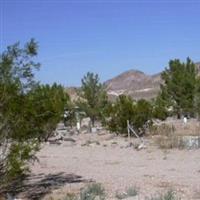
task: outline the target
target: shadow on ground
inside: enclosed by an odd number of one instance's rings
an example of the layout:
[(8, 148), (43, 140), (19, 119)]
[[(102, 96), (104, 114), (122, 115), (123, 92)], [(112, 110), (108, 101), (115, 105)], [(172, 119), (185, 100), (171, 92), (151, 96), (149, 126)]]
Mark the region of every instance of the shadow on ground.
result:
[(17, 185), (13, 185), (9, 192), (10, 193), (15, 196), (19, 194), (27, 199), (34, 200), (38, 200), (45, 196), (47, 194), (51, 193), (53, 190), (58, 189), (66, 184), (72, 184), (74, 183), (89, 182), (85, 180), (80, 176), (72, 174), (58, 173), (57, 174), (53, 174), (43, 175), (45, 174), (34, 175), (27, 177), (22, 183)]

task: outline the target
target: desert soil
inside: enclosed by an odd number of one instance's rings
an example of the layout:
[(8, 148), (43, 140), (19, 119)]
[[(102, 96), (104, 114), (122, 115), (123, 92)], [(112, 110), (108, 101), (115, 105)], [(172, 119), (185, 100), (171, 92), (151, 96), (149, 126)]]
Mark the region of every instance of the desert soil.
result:
[[(146, 148), (139, 151), (134, 148), (133, 146), (129, 147), (129, 142), (126, 138), (118, 137), (114, 137), (109, 134), (87, 134), (68, 136), (76, 141), (62, 141), (60, 145), (54, 144), (44, 144), (38, 154), (39, 162), (37, 162), (31, 166), (32, 174), (35, 175), (43, 174), (44, 175), (61, 173), (78, 175), (78, 176), (87, 181), (80, 183), (66, 183), (61, 187), (55, 189), (45, 196), (44, 199), (48, 199), (53, 196), (55, 199), (69, 192), (77, 192), (89, 182), (94, 181), (100, 183), (105, 187), (107, 194), (107, 199), (115, 199), (116, 191), (121, 192), (125, 191), (128, 187), (137, 187), (139, 191), (138, 199), (142, 200), (155, 194), (165, 191), (169, 189), (173, 189), (181, 199), (186, 200), (200, 199), (200, 150), (180, 150), (176, 149), (170, 150), (162, 150), (155, 146), (151, 141), (151, 139), (146, 138)], [(135, 139), (132, 139), (133, 144), (138, 143)]]

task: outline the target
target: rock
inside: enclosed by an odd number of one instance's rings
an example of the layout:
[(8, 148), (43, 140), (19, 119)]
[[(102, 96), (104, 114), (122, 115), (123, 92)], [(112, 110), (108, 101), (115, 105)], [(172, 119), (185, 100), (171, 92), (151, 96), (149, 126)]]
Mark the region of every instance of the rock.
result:
[(100, 145), (100, 142), (98, 141), (94, 141), (88, 140), (83, 144), (80, 145), (83, 146), (93, 146)]
[(83, 118), (81, 122), (81, 126), (84, 127), (84, 126), (89, 127), (91, 119), (90, 121), (90, 118)]
[(57, 140), (52, 140), (48, 141), (49, 143), (50, 144), (62, 145), (61, 144), (61, 142)]
[(114, 134), (110, 134), (109, 136), (104, 139), (107, 141), (114, 139), (116, 136)]
[(137, 150), (145, 149), (146, 147), (144, 143), (141, 143), (137, 148)]
[(139, 196), (131, 196), (133, 197), (128, 197), (124, 199), (126, 200), (139, 200)]
[(71, 138), (63, 138), (64, 141), (67, 141), (75, 143), (77, 141), (75, 139)]
[(81, 134), (87, 134), (88, 132), (88, 130), (81, 130)]
[(91, 130), (92, 133), (96, 133), (97, 132), (97, 128), (96, 127), (92, 127)]
[(66, 130), (66, 128), (64, 124), (63, 123), (59, 123), (57, 126), (57, 130)]

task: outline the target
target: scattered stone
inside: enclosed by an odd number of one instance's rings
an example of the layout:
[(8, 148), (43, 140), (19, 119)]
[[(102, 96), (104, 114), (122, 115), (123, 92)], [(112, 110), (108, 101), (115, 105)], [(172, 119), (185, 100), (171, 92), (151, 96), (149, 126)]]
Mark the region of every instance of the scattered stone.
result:
[(134, 196), (125, 198), (125, 200), (139, 200), (139, 196), (135, 196), (133, 197)]
[(98, 141), (94, 141), (88, 140), (83, 144), (80, 145), (83, 146), (93, 146), (100, 145), (100, 142)]
[(100, 145), (100, 142), (98, 141), (96, 141), (96, 145)]
[(131, 141), (129, 144), (124, 147), (127, 148), (134, 147), (134, 145)]
[(89, 127), (91, 122), (90, 118), (89, 117), (87, 118), (83, 118), (81, 122), (81, 126), (83, 127), (86, 126), (84, 127)]
[(81, 130), (81, 134), (87, 134), (88, 132), (88, 130)]
[(145, 149), (146, 147), (144, 143), (141, 143), (137, 148), (137, 150)]
[(57, 145), (61, 145), (62, 143), (60, 141), (56, 140), (50, 140), (49, 142), (48, 140), (49, 144), (52, 144), (55, 145), (53, 144)]
[(57, 126), (57, 130), (66, 130), (66, 128), (64, 124), (63, 123), (59, 123)]
[(104, 139), (107, 141), (114, 139), (116, 136), (114, 134), (110, 134), (107, 138)]
[(92, 133), (96, 133), (97, 132), (97, 128), (96, 127), (92, 127), (91, 130)]
[(75, 143), (77, 141), (75, 139), (71, 138), (65, 138), (62, 140), (71, 142)]

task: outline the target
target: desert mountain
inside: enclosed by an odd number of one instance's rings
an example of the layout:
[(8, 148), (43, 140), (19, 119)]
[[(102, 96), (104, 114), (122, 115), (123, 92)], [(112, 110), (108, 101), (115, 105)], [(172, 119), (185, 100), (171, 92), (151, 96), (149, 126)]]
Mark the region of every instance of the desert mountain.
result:
[[(137, 100), (142, 98), (146, 99), (150, 99), (156, 97), (160, 90), (160, 84), (162, 83), (161, 74), (162, 73), (160, 73), (153, 75), (148, 75), (138, 70), (132, 70), (134, 69), (127, 71), (109, 80), (104, 83), (106, 89), (109, 97), (112, 100), (119, 96), (120, 95), (125, 94), (123, 95), (128, 95)], [(66, 88), (66, 90), (73, 100), (76, 100), (78, 97), (77, 92), (78, 88), (74, 87), (68, 87), (70, 88)], [(196, 65), (200, 75), (200, 62), (199, 62)]]
[(121, 74), (116, 77), (105, 82), (106, 90), (108, 91), (108, 95), (112, 98), (114, 98), (122, 94), (128, 95), (134, 98), (135, 99), (142, 99), (140, 98), (150, 99), (154, 97), (158, 94), (161, 82), (161, 79), (160, 74), (158, 74), (151, 76), (137, 70), (130, 70)]
[[(162, 83), (161, 74), (162, 73), (160, 73), (153, 75), (148, 75), (140, 71), (136, 70), (129, 70), (105, 82), (106, 89), (110, 98), (113, 99), (122, 94), (128, 95), (132, 97), (137, 100), (142, 98), (146, 99), (150, 99), (156, 97), (156, 96), (160, 90), (160, 84)], [(199, 72), (200, 74), (200, 63), (199, 61), (196, 65)]]

